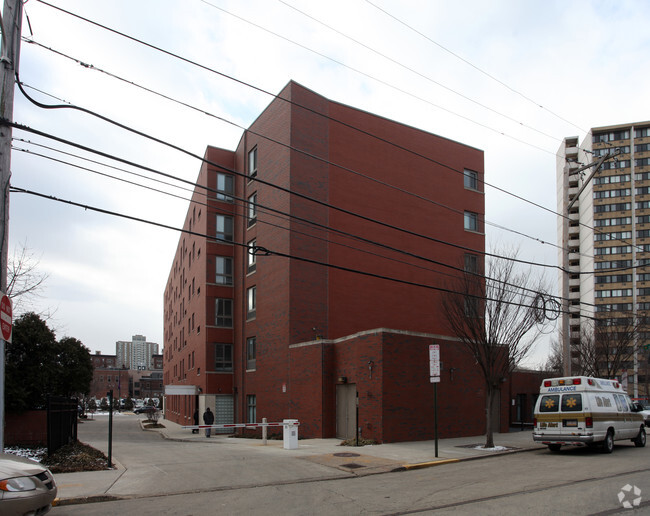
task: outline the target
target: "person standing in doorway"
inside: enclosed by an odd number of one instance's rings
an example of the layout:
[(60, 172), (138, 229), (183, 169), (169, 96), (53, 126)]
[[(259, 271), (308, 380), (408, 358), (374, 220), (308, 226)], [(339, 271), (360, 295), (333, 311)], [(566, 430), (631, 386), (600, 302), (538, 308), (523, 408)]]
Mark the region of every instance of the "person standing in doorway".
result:
[[(212, 425), (214, 422), (214, 415), (211, 411), (209, 407), (207, 407), (206, 410), (203, 415), (203, 420), (204, 424), (208, 425)], [(209, 427), (205, 429), (205, 435), (209, 438), (211, 434), (211, 427), (210, 429)]]
[[(193, 416), (193, 422), (195, 426), (198, 426), (199, 424), (199, 414), (198, 409), (195, 409)], [(196, 429), (192, 429), (192, 433), (194, 434), (199, 433), (199, 429), (197, 427)]]

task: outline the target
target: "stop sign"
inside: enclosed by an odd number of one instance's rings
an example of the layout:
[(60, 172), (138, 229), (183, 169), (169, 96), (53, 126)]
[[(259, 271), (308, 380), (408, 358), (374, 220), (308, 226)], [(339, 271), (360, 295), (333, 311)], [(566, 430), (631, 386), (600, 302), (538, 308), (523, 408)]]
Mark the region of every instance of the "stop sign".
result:
[(11, 342), (12, 328), (12, 312), (11, 301), (7, 295), (2, 295), (2, 299), (0, 301), (0, 328), (3, 339), (8, 342)]

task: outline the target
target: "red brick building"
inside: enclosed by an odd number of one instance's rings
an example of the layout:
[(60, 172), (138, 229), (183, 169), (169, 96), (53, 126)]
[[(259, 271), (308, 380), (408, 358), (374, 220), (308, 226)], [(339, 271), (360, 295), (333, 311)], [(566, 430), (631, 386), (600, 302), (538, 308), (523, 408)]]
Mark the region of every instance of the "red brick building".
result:
[[(244, 133), (235, 152), (208, 146), (164, 292), (164, 351), (165, 417), (182, 424), (190, 423), (194, 407), (211, 407), (221, 423), (299, 419), (301, 437), (353, 437), (358, 423), (363, 436), (387, 442), (433, 438), (433, 388), (429, 379), (429, 344), (441, 345), (442, 374), (437, 393), (440, 437), (481, 434), (485, 429), (483, 384), (475, 363), (449, 333), (441, 311), (442, 292), (465, 265), (482, 269), (484, 245), (483, 151), (329, 100), (291, 81)], [(508, 394), (502, 396), (500, 428), (508, 428)]]

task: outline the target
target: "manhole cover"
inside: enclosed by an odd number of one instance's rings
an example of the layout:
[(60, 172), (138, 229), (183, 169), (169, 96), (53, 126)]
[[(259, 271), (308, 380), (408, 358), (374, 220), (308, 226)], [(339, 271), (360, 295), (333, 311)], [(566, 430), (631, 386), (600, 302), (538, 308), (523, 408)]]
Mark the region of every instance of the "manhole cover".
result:
[(348, 464), (344, 464), (340, 466), (350, 469), (355, 469), (365, 467), (365, 466), (358, 464), (354, 463), (350, 463)]
[(360, 454), (349, 452), (343, 452), (339, 453), (334, 453), (333, 456), (340, 457), (359, 457), (360, 455)]

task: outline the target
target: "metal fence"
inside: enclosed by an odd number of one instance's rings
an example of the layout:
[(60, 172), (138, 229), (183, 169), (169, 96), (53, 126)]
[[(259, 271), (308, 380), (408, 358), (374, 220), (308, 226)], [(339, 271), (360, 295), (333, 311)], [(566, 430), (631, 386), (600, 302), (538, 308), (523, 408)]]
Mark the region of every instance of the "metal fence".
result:
[(52, 396), (48, 398), (47, 409), (47, 443), (48, 455), (51, 455), (63, 446), (77, 441), (77, 420), (78, 402), (77, 398), (57, 397)]

